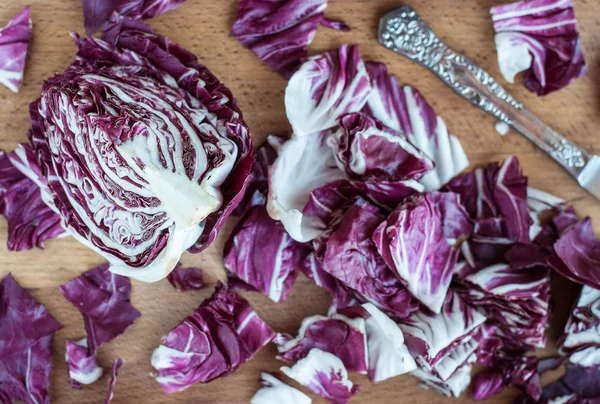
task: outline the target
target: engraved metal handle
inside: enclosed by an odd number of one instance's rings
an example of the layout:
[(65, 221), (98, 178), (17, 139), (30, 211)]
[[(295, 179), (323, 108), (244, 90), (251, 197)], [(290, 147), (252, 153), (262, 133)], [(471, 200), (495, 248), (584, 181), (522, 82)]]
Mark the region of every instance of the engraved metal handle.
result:
[(404, 6), (385, 15), (380, 21), (378, 36), (381, 45), (414, 61), (428, 68), (432, 71), (457, 93), (506, 124), (510, 125), (547, 153), (568, 172), (577, 179), (586, 165), (593, 154), (571, 142), (553, 130), (516, 100), (487, 72), (464, 56), (458, 53), (442, 42), (439, 38), (417, 14), (410, 6)]

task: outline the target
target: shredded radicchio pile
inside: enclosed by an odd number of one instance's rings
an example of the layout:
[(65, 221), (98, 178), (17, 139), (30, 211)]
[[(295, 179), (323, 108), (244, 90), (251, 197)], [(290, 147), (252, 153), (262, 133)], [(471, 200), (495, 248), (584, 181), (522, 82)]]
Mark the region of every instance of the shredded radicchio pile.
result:
[(332, 295), (332, 314), (305, 318), (296, 337), (280, 333), (275, 339), (281, 360), (291, 365), (280, 369), (291, 378), (334, 403), (345, 403), (360, 389), (349, 380), (349, 372), (367, 373), (374, 382), (409, 372), (443, 394), (457, 397), (470, 385), (473, 366), (478, 363), (487, 367), (473, 379), (475, 398), (484, 399), (513, 385), (535, 401), (544, 395), (540, 375), (561, 365), (563, 358), (537, 359), (534, 350), (545, 346), (550, 313), (550, 282), (556, 272), (586, 286), (561, 339), (561, 352), (579, 365), (590, 366), (599, 362), (598, 270), (600, 246), (588, 219), (578, 221), (572, 208), (556, 197), (530, 187), (516, 156), (462, 173), (469, 163), (457, 138), (448, 133), (445, 124), (414, 88), (401, 87), (382, 64), (362, 62), (357, 46), (342, 45), (339, 49), (309, 58), (290, 79), (285, 94), (286, 109), (293, 132), (289, 140), (273, 136), (259, 148), (243, 206), (236, 212), (242, 216), (226, 244), (225, 263), (231, 281), (280, 301), (289, 294), (299, 270)]

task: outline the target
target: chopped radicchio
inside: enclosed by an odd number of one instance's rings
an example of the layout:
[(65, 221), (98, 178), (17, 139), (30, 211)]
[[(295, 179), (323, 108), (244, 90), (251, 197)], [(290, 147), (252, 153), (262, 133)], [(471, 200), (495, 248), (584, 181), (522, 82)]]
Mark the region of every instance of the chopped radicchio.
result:
[(203, 273), (202, 269), (190, 267), (188, 268), (181, 268), (181, 264), (179, 262), (174, 270), (167, 276), (167, 279), (172, 286), (179, 292), (191, 290), (198, 290), (204, 288)]
[(51, 401), (49, 395), (50, 385), (50, 373), (52, 366), (52, 335), (62, 327), (54, 317), (25, 290), (18, 285), (10, 273), (0, 283), (0, 350), (0, 401), (8, 403), (22, 401), (28, 404), (47, 404)]
[(19, 88), (22, 83), (32, 24), (30, 16), (30, 6), (28, 6), (18, 14), (4, 27), (0, 29), (0, 82), (14, 92), (18, 92)]
[(483, 336), (481, 325), (485, 322), (486, 318), (462, 300), (460, 296), (452, 291), (449, 291), (440, 313), (436, 314), (425, 309), (399, 321), (399, 325), (404, 335), (407, 346), (420, 368), (428, 374), (445, 381), (452, 377), (459, 368), (467, 363), (478, 347)]
[(77, 342), (69, 340), (66, 341), (66, 351), (65, 358), (69, 367), (69, 377), (73, 387), (77, 389), (81, 389), (81, 384), (91, 384), (97, 381), (103, 374), (103, 369), (97, 364), (95, 355), (88, 355), (88, 347), (87, 340), (85, 338)]
[(425, 386), (433, 389), (449, 397), (459, 397), (462, 392), (469, 386), (471, 379), (472, 364), (475, 360), (475, 355), (472, 355), (467, 362), (456, 370), (453, 375), (446, 380), (443, 380), (426, 369), (420, 368), (411, 373), (412, 375), (423, 381)]
[(600, 367), (591, 367), (569, 366), (564, 376), (557, 381), (543, 388), (540, 399), (535, 399), (525, 394), (515, 401), (516, 404), (532, 404), (541, 402), (551, 404), (590, 404), (597, 403), (600, 398)]
[(33, 154), (40, 165), (23, 173), (40, 172), (39, 184), (43, 201), (60, 214), (64, 225), (75, 238), (107, 258), (113, 272), (147, 281), (156, 281), (167, 276), (187, 248), (198, 253), (214, 240), (218, 231), (241, 199), (252, 164), (250, 135), (230, 91), (192, 54), (153, 31), (140, 21), (114, 16), (102, 35), (102, 39), (74, 37), (79, 49), (77, 60), (62, 73), (44, 81), (42, 96), (30, 106), (32, 125), (30, 138)]
[(461, 144), (455, 136), (449, 134), (444, 121), (436, 113), (417, 90), (408, 86), (400, 87), (396, 79), (388, 73), (386, 64), (369, 62), (366, 66), (373, 88), (365, 106), (364, 111), (390, 128), (406, 135), (409, 141), (419, 149), (435, 163), (435, 168), (424, 176), (421, 181), (427, 191), (437, 190), (462, 171), (468, 166), (469, 162)]
[(110, 404), (114, 396), (114, 389), (116, 382), (118, 372), (123, 363), (123, 361), (121, 358), (117, 358), (112, 366), (111, 377), (108, 388), (107, 395), (105, 399), (104, 404)]
[(312, 41), (319, 25), (321, 24), (334, 29), (349, 30), (345, 24), (326, 19), (323, 14), (327, 6), (327, 0), (272, 0), (268, 1), (254, 0), (240, 0), (238, 4), (238, 11), (237, 18), (232, 27), (232, 33), (244, 46), (252, 50), (262, 60), (288, 80), (298, 68), (307, 56), (307, 47)]
[(300, 360), (292, 367), (282, 367), (281, 371), (289, 377), (335, 404), (345, 404), (349, 402), (353, 395), (360, 391), (360, 386), (353, 384), (348, 378), (348, 373), (342, 361), (333, 354), (315, 348), (310, 351), (306, 357)]
[(304, 319), (296, 338), (286, 334), (279, 334), (275, 340), (279, 353), (278, 359), (292, 363), (306, 357), (313, 348), (330, 353), (341, 359), (346, 369), (351, 372), (367, 373), (367, 364), (368, 360), (365, 322), (363, 318), (349, 318), (343, 315), (335, 313), (328, 317), (316, 315)]
[(451, 193), (434, 193), (414, 195), (402, 202), (390, 216), (378, 226), (373, 235), (373, 239), (379, 252), (388, 266), (392, 268), (416, 299), (438, 314), (446, 297), (460, 250), (456, 246), (470, 235), (471, 228), (466, 211), (459, 202), (459, 195)]
[(577, 78), (585, 74), (587, 69), (581, 47), (572, 0), (526, 0), (492, 7), (491, 12), (496, 34), (495, 38), (500, 69), (505, 79), (512, 84), (517, 73), (525, 71), (524, 84), (526, 88), (539, 95), (545, 95), (564, 87)]
[(257, 392), (252, 398), (250, 403), (253, 404), (311, 404), (312, 400), (307, 395), (296, 389), (284, 383), (276, 377), (266, 372), (261, 372), (261, 382), (264, 387), (257, 391)]
[(159, 373), (157, 380), (165, 392), (170, 393), (183, 390), (198, 382), (206, 383), (216, 378), (230, 374), (234, 371), (274, 338), (275, 334), (269, 326), (259, 318), (248, 302), (219, 281), (213, 295), (207, 299), (188, 317), (168, 334), (152, 355), (152, 365)]
[(362, 60), (357, 46), (342, 45), (339, 49), (309, 58), (289, 80), (285, 93), (285, 104), (287, 117), (293, 129), (294, 135), (300, 137), (312, 135), (336, 126), (338, 118), (343, 114), (360, 111), (365, 104), (371, 92), (370, 80), (365, 65)]
[(224, 255), (224, 264), (230, 278), (237, 278), (253, 287), (276, 302), (284, 301), (290, 292), (306, 254), (306, 248), (291, 238), (280, 223), (272, 219), (264, 206), (255, 206), (246, 212), (233, 231), (225, 246)]
[(332, 233), (328, 240), (323, 261), (323, 269), (337, 279), (360, 294), (369, 301), (398, 318), (405, 318), (418, 308), (418, 303), (386, 264), (378, 252), (375, 244), (372, 239), (373, 233), (376, 228), (383, 220), (384, 216), (377, 208), (365, 201), (359, 201), (347, 210), (342, 218), (339, 228)]
[(92, 269), (60, 286), (60, 290), (67, 300), (77, 308), (82, 314), (87, 335), (88, 355), (93, 356), (99, 348), (125, 332), (141, 314), (131, 305), (131, 283), (129, 278), (111, 273), (109, 269), (109, 264), (105, 264)]
[(590, 367), (600, 365), (600, 290), (592, 288), (588, 286), (584, 286), (580, 296), (573, 310), (565, 327), (563, 335), (559, 344), (559, 353), (568, 357), (570, 362), (580, 366)]
[(91, 0), (81, 0), (83, 7), (85, 31), (90, 37), (108, 23), (111, 16), (115, 12), (122, 16), (129, 17), (135, 19), (147, 19), (155, 17), (169, 11), (173, 10), (182, 4), (186, 0), (107, 0), (103, 1)]
[(600, 289), (600, 272), (598, 268), (600, 264), (600, 242), (594, 233), (590, 217), (577, 223), (564, 233), (554, 245), (555, 254), (549, 258), (549, 262), (553, 269), (572, 281), (586, 285), (596, 289)]

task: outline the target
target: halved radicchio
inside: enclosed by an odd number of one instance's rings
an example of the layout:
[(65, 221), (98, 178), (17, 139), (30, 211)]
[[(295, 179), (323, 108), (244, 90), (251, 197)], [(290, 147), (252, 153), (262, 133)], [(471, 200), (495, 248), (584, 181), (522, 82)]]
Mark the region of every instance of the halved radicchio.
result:
[(45, 81), (41, 98), (30, 105), (32, 128), (30, 135), (31, 148), (40, 167), (18, 167), (40, 186), (43, 201), (61, 216), (63, 224), (76, 239), (107, 258), (113, 272), (146, 281), (155, 281), (167, 276), (187, 248), (197, 253), (212, 242), (223, 223), (241, 199), (252, 164), (250, 135), (230, 91), (193, 55), (138, 21), (114, 16), (100, 38), (74, 38), (79, 48), (77, 60), (63, 72)]

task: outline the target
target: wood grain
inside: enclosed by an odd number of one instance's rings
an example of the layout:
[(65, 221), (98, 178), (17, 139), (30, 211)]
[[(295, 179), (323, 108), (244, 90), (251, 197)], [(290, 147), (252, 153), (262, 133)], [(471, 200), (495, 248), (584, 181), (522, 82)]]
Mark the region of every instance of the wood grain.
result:
[[(342, 43), (359, 43), (364, 59), (385, 62), (401, 82), (417, 87), (445, 120), (450, 130), (460, 138), (473, 165), (501, 159), (512, 154), (518, 155), (532, 186), (551, 192), (572, 202), (581, 216), (591, 216), (600, 231), (600, 205), (544, 155), (516, 133), (501, 137), (494, 130), (494, 120), (463, 101), (429, 72), (379, 46), (376, 40), (377, 19), (385, 12), (402, 4), (395, 0), (331, 0), (326, 16), (345, 20), (352, 28), (351, 32), (343, 33), (320, 28), (310, 49), (312, 54), (335, 47)], [(258, 387), (258, 377), (261, 370), (276, 371), (281, 364), (274, 359), (275, 349), (271, 344), (231, 376), (206, 385), (196, 385), (184, 392), (172, 395), (165, 394), (151, 376), (150, 355), (163, 336), (212, 292), (212, 284), (223, 277), (222, 250), (225, 237), (233, 223), (229, 223), (215, 243), (201, 255), (185, 255), (184, 263), (197, 265), (205, 270), (209, 284), (203, 291), (178, 293), (165, 281), (154, 284), (134, 283), (133, 303), (142, 313), (141, 319), (120, 338), (100, 349), (99, 363), (107, 369), (118, 355), (126, 360), (117, 382), (114, 403), (181, 403), (228, 404), (247, 403)], [(196, 54), (234, 93), (251, 129), (255, 145), (261, 144), (267, 134), (288, 129), (283, 102), (285, 81), (267, 67), (250, 51), (242, 47), (230, 34), (236, 7), (235, 0), (188, 0), (181, 8), (149, 22), (153, 28)], [(59, 293), (57, 286), (105, 260), (70, 238), (48, 242), (46, 249), (15, 253), (6, 250), (6, 221), (0, 218), (0, 278), (9, 272), (65, 326), (54, 338), (53, 403), (103, 403), (109, 377), (105, 375), (99, 382), (80, 391), (72, 390), (67, 380), (67, 370), (64, 360), (64, 340), (85, 336), (80, 314)], [(24, 83), (18, 96), (0, 87), (0, 149), (11, 150), (25, 139), (29, 124), (27, 104), (39, 96), (41, 80), (62, 70), (73, 60), (75, 48), (68, 34), (72, 31), (83, 32), (81, 4), (78, 0), (13, 0), (0, 2), (0, 24), (4, 24), (27, 4), (32, 4), (33, 35)], [(589, 74), (563, 90), (542, 98), (533, 95), (519, 84), (506, 85), (515, 96), (557, 130), (596, 152), (600, 151), (600, 68), (600, 3), (594, 0), (578, 0), (576, 7)], [(446, 42), (475, 60), (496, 77), (500, 77), (496, 59), (489, 7), (500, 2), (491, 0), (411, 0), (411, 4)], [(301, 275), (287, 303), (277, 305), (256, 294), (247, 295), (259, 314), (278, 331), (294, 333), (305, 316), (328, 311), (329, 297)], [(373, 386), (365, 377), (352, 376), (363, 388), (353, 402), (377, 404), (447, 402), (446, 398), (418, 387), (418, 382), (410, 376), (399, 377)], [(554, 295), (554, 312), (548, 339), (553, 342), (558, 336), (577, 288), (560, 280)], [(510, 390), (491, 399), (491, 403), (509, 402), (519, 392)], [(456, 402), (471, 402), (469, 392)], [(315, 403), (325, 403), (319, 397), (312, 395)]]

